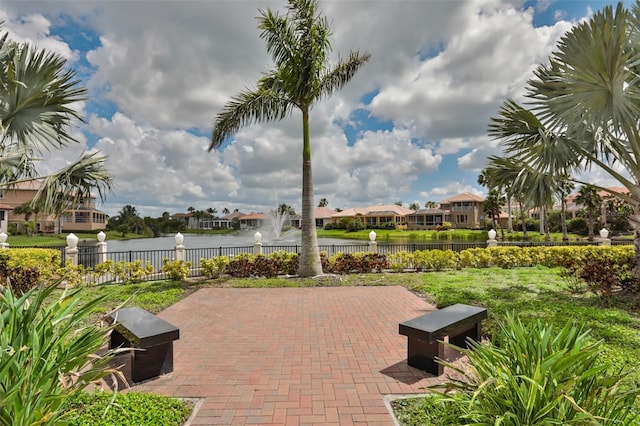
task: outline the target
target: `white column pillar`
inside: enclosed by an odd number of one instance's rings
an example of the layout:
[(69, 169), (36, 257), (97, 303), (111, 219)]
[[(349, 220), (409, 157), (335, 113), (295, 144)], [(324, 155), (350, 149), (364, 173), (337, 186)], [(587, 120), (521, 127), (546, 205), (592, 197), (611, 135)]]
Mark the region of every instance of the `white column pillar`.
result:
[(185, 246), (183, 245), (184, 237), (179, 231), (175, 236), (175, 240), (176, 244), (175, 249), (175, 260), (180, 261), (184, 261), (186, 257), (185, 252)]
[(496, 238), (497, 233), (496, 232), (494, 229), (490, 229), (492, 230), (488, 231), (489, 240), (487, 242), (487, 247), (497, 247), (498, 245)]
[(369, 234), (369, 252), (373, 253), (377, 253), (378, 251), (376, 239), (376, 235), (375, 231), (372, 230)]
[(108, 245), (105, 241), (106, 235), (104, 232), (100, 231), (97, 235), (97, 237), (98, 243), (96, 244), (98, 253), (97, 259), (97, 263), (102, 263), (106, 262), (108, 249), (107, 247)]
[(256, 255), (261, 255), (262, 253), (262, 245), (261, 240), (262, 236), (259, 231), (254, 234), (254, 240), (255, 240), (253, 248), (253, 254)]
[(0, 232), (0, 249), (5, 249), (9, 247), (9, 244), (7, 243), (6, 242), (8, 235), (4, 232)]
[(74, 266), (78, 265), (78, 250), (77, 246), (79, 238), (74, 234), (70, 233), (66, 238), (67, 245), (65, 249), (66, 261)]

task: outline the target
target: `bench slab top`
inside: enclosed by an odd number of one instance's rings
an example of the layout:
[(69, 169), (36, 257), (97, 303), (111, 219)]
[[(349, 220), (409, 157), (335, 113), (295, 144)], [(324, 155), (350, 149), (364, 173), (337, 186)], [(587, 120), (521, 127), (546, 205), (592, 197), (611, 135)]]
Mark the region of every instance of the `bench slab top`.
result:
[(130, 337), (131, 333), (135, 337), (136, 343), (139, 347), (149, 347), (156, 344), (179, 339), (179, 329), (170, 323), (139, 307), (121, 308), (113, 313), (108, 318), (111, 323), (116, 323), (116, 329), (124, 335), (125, 333)]
[(431, 313), (426, 314), (410, 320), (400, 323), (400, 334), (410, 335), (415, 331), (426, 334), (429, 340), (435, 340), (440, 338), (456, 327), (476, 323), (487, 317), (487, 309), (485, 308), (461, 304), (456, 304)]

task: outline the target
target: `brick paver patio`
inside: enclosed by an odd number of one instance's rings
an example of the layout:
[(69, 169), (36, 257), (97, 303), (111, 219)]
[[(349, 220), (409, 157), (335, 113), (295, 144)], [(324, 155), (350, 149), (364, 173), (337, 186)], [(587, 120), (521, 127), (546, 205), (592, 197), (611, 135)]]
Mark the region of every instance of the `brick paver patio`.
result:
[(425, 388), (438, 380), (429, 374), (407, 366), (406, 362), (407, 338), (398, 334), (398, 323), (436, 309), (402, 287), (389, 287), (333, 287), (254, 289), (201, 289), (158, 315), (180, 328), (181, 337), (174, 345), (174, 372), (135, 387), (135, 391), (145, 391), (185, 398), (203, 398), (198, 411), (191, 424), (265, 425), (394, 425), (383, 396), (391, 394), (423, 393)]

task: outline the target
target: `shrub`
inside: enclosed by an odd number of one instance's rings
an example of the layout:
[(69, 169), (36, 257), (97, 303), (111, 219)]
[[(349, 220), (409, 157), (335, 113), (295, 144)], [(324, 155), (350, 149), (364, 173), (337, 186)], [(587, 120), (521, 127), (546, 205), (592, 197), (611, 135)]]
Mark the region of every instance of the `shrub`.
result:
[(487, 249), (481, 248), (472, 248), (470, 249), (465, 249), (459, 253), (459, 263), (460, 267), (465, 268), (486, 268), (491, 266), (491, 253)]
[(365, 229), (365, 227), (363, 223), (358, 219), (357, 219), (350, 222), (347, 227), (347, 231), (350, 232), (356, 232)]
[(229, 262), (229, 258), (226, 256), (219, 256), (209, 259), (200, 259), (200, 264), (201, 272), (205, 278), (212, 279), (217, 278), (225, 272), (226, 267)]
[(417, 251), (413, 253), (413, 258), (414, 268), (419, 271), (422, 270), (429, 270), (440, 271), (444, 269), (455, 269), (458, 265), (458, 254), (451, 250), (425, 250), (421, 251)]
[(11, 250), (0, 250), (0, 283), (10, 283), (12, 290), (18, 294), (23, 293), (38, 285), (41, 280), (47, 280), (52, 278), (55, 274), (60, 264), (60, 251), (49, 249), (11, 249)]
[(455, 391), (444, 400), (453, 405), (463, 414), (450, 416), (442, 424), (563, 425), (569, 424), (628, 425), (637, 424), (638, 420), (629, 413), (638, 395), (638, 389), (631, 383), (624, 382), (625, 373), (597, 360), (603, 342), (594, 342), (589, 337), (589, 332), (575, 327), (569, 322), (561, 329), (535, 321), (525, 325), (513, 315), (508, 315), (500, 325), (494, 343), (484, 343), (470, 342), (471, 348), (461, 350), (469, 359), (468, 369), (464, 370), (449, 363), (442, 362), (460, 374), (459, 378), (435, 387)]
[(297, 253), (290, 253), (283, 250), (282, 250), (271, 253), (269, 256), (269, 260), (273, 262), (278, 273), (278, 274), (282, 274), (293, 275), (297, 274), (299, 262), (298, 255)]
[(93, 313), (96, 307), (108, 297), (107, 295), (82, 303), (81, 288), (63, 292), (51, 304), (58, 282), (44, 287), (34, 287), (19, 297), (9, 285), (0, 294), (0, 368), (0, 424), (7, 425), (58, 424), (64, 415), (62, 407), (66, 399), (75, 395), (91, 383), (99, 380), (112, 372), (107, 366), (113, 355), (111, 351), (101, 356), (95, 354), (105, 344), (110, 329), (93, 326), (81, 326)]
[(337, 253), (329, 258), (325, 272), (340, 274), (357, 273), (369, 273), (373, 271), (379, 272), (389, 267), (388, 263), (386, 259), (386, 255), (382, 254), (361, 252), (362, 253)]
[(413, 254), (405, 251), (402, 251), (394, 253), (388, 255), (388, 263), (390, 268), (397, 271), (402, 271), (409, 268), (413, 266)]
[(68, 259), (65, 266), (58, 269), (58, 274), (61, 278), (61, 279), (67, 286), (72, 287), (79, 286), (85, 284), (90, 273), (90, 268), (85, 268), (82, 264), (74, 265)]
[(565, 269), (562, 274), (566, 279), (573, 280), (574, 286), (576, 282), (586, 283), (588, 289), (597, 294), (607, 302), (615, 290), (627, 288), (634, 291), (637, 281), (633, 275), (633, 253), (626, 250), (620, 250), (614, 247), (596, 251), (590, 250), (585, 250), (578, 256), (568, 259), (564, 259), (563, 265)]
[(171, 260), (165, 257), (163, 260), (162, 272), (166, 273), (171, 280), (178, 281), (184, 281), (188, 276), (193, 262), (188, 261), (180, 260)]
[(435, 230), (438, 231), (447, 231), (451, 229), (452, 228), (452, 224), (449, 222), (445, 221), (441, 224), (439, 224), (435, 226)]
[(119, 281), (129, 284), (137, 283), (142, 281), (144, 277), (148, 276), (154, 273), (154, 269), (151, 263), (138, 260), (131, 262), (119, 261), (121, 262), (113, 262), (111, 259), (106, 261), (95, 266), (94, 271), (97, 276), (102, 276), (111, 274)]

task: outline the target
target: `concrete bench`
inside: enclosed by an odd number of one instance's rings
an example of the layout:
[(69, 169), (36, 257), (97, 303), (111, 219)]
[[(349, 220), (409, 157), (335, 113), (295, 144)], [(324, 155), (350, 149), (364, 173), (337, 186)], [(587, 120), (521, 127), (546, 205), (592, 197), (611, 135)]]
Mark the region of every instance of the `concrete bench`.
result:
[(467, 347), (467, 338), (478, 342), (481, 338), (481, 320), (487, 318), (487, 310), (483, 308), (461, 304), (456, 304), (431, 313), (403, 322), (399, 324), (399, 334), (408, 336), (408, 350), (407, 361), (410, 366), (423, 370), (437, 376), (443, 374), (444, 367), (435, 360), (444, 358), (444, 346), (441, 340), (449, 335), (449, 343), (461, 347)]
[(173, 371), (173, 341), (179, 339), (179, 329), (166, 321), (139, 307), (118, 309), (108, 317), (108, 321), (115, 325), (110, 337), (110, 348), (126, 347), (125, 348), (136, 348), (131, 356), (131, 377), (134, 382), (141, 382)]

